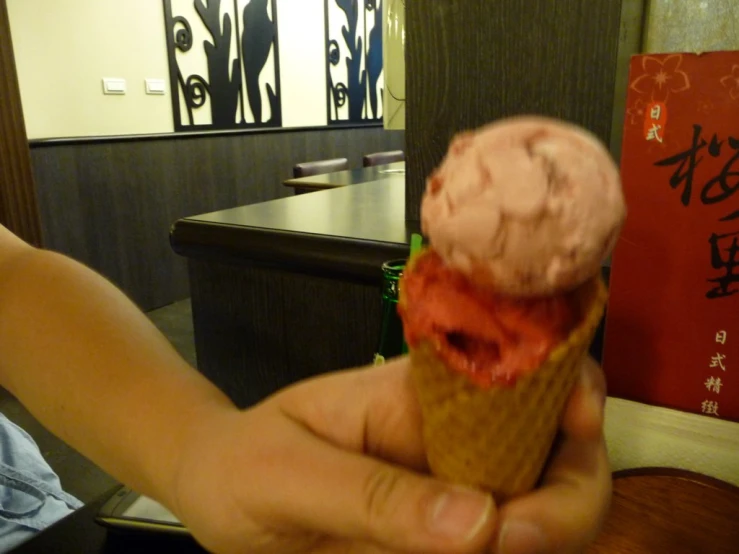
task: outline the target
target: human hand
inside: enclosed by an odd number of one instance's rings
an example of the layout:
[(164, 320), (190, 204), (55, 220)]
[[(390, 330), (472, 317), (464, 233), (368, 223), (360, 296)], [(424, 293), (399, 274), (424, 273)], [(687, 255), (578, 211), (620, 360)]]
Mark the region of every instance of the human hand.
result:
[[(222, 554), (233, 552), (276, 553), (471, 553), (492, 551), (504, 554), (577, 551), (595, 535), (610, 498), (610, 476), (601, 432), (604, 389), (601, 372), (590, 362), (584, 365), (584, 381), (574, 390), (563, 423), (564, 438), (544, 477), (542, 488), (496, 509), (489, 495), (447, 484), (428, 476), (421, 436), (421, 416), (410, 379), (408, 359), (402, 358), (378, 367), (330, 374), (289, 387), (249, 410), (221, 412), (204, 417), (191, 435), (190, 447), (182, 454), (172, 504), (175, 512), (205, 547)], [(538, 536), (544, 549), (533, 550)]]
[(543, 476), (539, 488), (505, 504), (499, 510), (495, 554), (572, 554), (584, 552), (587, 546), (598, 534), (609, 508), (612, 488), (611, 472), (602, 430), (606, 390), (606, 382), (602, 370), (590, 357), (583, 360), (581, 378), (570, 396), (561, 427), (562, 434)]

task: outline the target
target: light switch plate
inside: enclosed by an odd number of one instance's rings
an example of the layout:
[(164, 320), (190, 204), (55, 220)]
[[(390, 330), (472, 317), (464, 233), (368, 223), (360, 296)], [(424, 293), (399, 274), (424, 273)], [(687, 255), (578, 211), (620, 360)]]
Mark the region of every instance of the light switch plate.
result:
[(165, 81), (162, 79), (145, 79), (146, 93), (150, 95), (164, 95), (166, 90), (165, 87)]
[(126, 94), (126, 80), (121, 78), (103, 78), (103, 90), (104, 94), (109, 95), (122, 95)]

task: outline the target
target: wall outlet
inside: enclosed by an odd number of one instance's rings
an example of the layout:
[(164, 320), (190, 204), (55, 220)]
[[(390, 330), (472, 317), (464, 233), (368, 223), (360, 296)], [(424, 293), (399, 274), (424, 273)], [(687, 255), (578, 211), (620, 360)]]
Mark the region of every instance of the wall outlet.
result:
[(153, 95), (164, 95), (166, 90), (165, 87), (165, 81), (162, 79), (145, 79), (146, 94)]
[(103, 90), (104, 94), (109, 95), (122, 95), (126, 94), (126, 80), (121, 78), (103, 78)]

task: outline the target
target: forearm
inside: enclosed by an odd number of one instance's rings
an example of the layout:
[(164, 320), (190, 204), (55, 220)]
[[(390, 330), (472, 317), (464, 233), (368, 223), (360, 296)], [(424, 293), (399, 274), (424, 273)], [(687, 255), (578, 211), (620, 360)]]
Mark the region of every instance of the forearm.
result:
[(228, 398), (186, 363), (152, 324), (120, 291), (94, 272), (60, 255), (29, 249), (3, 266), (0, 276), (0, 383), (18, 397), (45, 426), (114, 476), (146, 494), (168, 503), (178, 459), (193, 424), (220, 411), (236, 409)]

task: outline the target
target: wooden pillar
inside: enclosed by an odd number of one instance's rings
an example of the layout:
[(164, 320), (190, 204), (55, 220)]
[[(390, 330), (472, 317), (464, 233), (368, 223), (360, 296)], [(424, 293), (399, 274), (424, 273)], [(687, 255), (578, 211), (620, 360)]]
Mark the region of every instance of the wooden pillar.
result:
[(10, 32), (10, 26), (6, 1), (0, 0), (0, 222), (16, 234), (28, 242), (37, 246), (42, 245), (42, 236), (38, 206), (31, 165), (30, 154), (24, 121), (20, 94)]
[(453, 134), (505, 116), (532, 113), (562, 118), (584, 126), (609, 143), (612, 122), (622, 0), (414, 0), (406, 3), (406, 63), (407, 97), (406, 147), (408, 162), (406, 214), (408, 220), (418, 221), (420, 200), (426, 176), (440, 161)]

